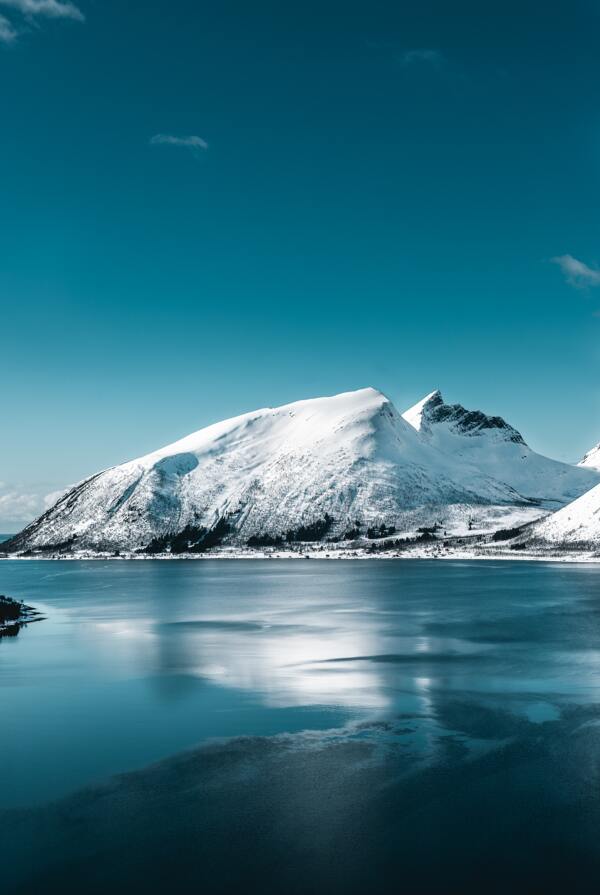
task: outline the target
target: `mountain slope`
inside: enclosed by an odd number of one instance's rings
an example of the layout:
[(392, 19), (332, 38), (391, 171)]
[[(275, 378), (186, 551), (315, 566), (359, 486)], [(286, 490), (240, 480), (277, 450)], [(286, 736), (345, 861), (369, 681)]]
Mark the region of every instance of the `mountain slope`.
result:
[(593, 448), (587, 452), (577, 466), (599, 470), (600, 470), (600, 444), (598, 444)]
[(600, 547), (600, 484), (568, 505), (540, 522), (534, 524), (527, 532), (526, 542), (541, 542), (545, 545), (553, 547), (576, 547), (596, 549)]
[[(43, 549), (146, 550), (150, 551), (201, 549), (223, 542), (239, 543), (281, 537), (291, 540), (308, 540), (375, 524), (395, 525), (404, 512), (416, 507), (480, 503), (509, 505), (523, 501), (511, 486), (480, 471), (465, 458), (445, 454), (407, 423), (383, 394), (370, 388), (331, 397), (297, 402), (274, 409), (264, 409), (212, 425), (155, 452), (94, 475), (72, 488), (47, 512), (2, 548), (12, 551)], [(579, 476), (593, 475), (579, 469)]]
[(600, 472), (591, 468), (585, 469), (556, 461), (534, 452), (526, 443), (520, 433), (500, 417), (487, 415), (479, 411), (470, 411), (458, 404), (450, 405), (445, 403), (440, 391), (434, 391), (403, 414), (403, 418), (413, 426), (429, 444), (447, 456), (477, 467), (480, 472), (506, 484), (526, 498), (552, 509), (562, 506), (586, 492), (600, 481)]

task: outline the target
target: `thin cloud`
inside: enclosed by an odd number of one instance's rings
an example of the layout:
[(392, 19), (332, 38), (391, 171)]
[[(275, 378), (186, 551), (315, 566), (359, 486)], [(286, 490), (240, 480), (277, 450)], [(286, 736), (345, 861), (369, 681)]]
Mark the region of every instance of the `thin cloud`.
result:
[(82, 22), (85, 21), (85, 16), (77, 6), (69, 0), (0, 0), (0, 5), (11, 8), (19, 12), (24, 16), (28, 18), (41, 17), (59, 19), (70, 19)]
[(0, 520), (3, 524), (7, 523), (16, 524), (30, 521), (41, 513), (43, 506), (43, 499), (38, 495), (29, 493), (21, 493), (16, 490), (6, 490), (4, 493), (0, 492)]
[(403, 66), (407, 67), (415, 65), (423, 64), (431, 66), (435, 68), (440, 68), (444, 63), (444, 56), (438, 51), (434, 49), (425, 49), (415, 49), (405, 52), (402, 57), (402, 62)]
[(9, 20), (0, 14), (0, 43), (9, 44), (13, 43), (16, 39), (18, 35), (17, 31)]
[(34, 491), (16, 486), (11, 486), (4, 482), (0, 482), (0, 532), (7, 523), (9, 527), (26, 524), (36, 518), (56, 503), (58, 499), (66, 493), (64, 489), (46, 493), (42, 490)]
[(166, 145), (178, 147), (183, 147), (195, 151), (208, 149), (208, 143), (201, 137), (194, 135), (184, 136), (180, 137), (172, 135), (162, 134), (157, 134), (150, 139), (150, 145)]
[(582, 289), (593, 287), (600, 286), (600, 270), (590, 267), (583, 262), (575, 258), (569, 254), (564, 255), (551, 258), (551, 262), (559, 266), (568, 284), (576, 288)]
[(69, 488), (53, 491), (44, 495), (43, 500), (43, 505), (44, 511), (50, 508), (65, 494), (66, 494)]

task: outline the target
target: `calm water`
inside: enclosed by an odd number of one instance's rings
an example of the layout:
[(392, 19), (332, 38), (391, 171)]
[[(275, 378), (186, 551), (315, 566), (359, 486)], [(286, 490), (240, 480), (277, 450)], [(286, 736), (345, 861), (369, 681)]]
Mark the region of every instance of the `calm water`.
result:
[(522, 891), (599, 891), (600, 874), (600, 567), (509, 563), (265, 561), (141, 562), (0, 562), (0, 591), (42, 608), (47, 618), (0, 642), (0, 793), (4, 879), (15, 891), (208, 892), (393, 892), (402, 880), (407, 892)]

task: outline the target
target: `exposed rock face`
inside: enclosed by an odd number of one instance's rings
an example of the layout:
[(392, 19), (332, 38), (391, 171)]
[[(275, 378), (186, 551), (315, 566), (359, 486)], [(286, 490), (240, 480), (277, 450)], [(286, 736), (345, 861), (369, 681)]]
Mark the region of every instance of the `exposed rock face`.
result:
[[(480, 435), (486, 430), (493, 430), (505, 440), (518, 444), (525, 445), (525, 441), (520, 433), (499, 416), (490, 416), (478, 410), (468, 410), (459, 404), (446, 404), (440, 391), (436, 390), (417, 405), (420, 413), (420, 430), (430, 432), (435, 425), (442, 423), (446, 424), (451, 431), (461, 435)], [(404, 414), (404, 418), (408, 420), (408, 416), (415, 415), (415, 407)]]

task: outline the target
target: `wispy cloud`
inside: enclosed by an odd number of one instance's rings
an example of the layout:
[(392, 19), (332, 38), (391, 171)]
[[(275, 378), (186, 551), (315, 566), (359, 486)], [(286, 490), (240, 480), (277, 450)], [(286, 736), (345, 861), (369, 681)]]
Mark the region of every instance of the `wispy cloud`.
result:
[(19, 12), (24, 16), (29, 18), (42, 17), (58, 19), (70, 19), (83, 22), (85, 20), (85, 16), (77, 6), (69, 0), (0, 0), (0, 6), (9, 7)]
[(65, 494), (66, 494), (69, 488), (53, 491), (44, 495), (43, 500), (43, 505), (44, 511), (47, 510), (51, 507)]
[(46, 493), (42, 490), (36, 492), (28, 488), (22, 488), (17, 485), (11, 486), (4, 482), (0, 482), (0, 531), (8, 524), (8, 529), (28, 523), (51, 507), (65, 492), (64, 490)]
[(17, 31), (9, 20), (0, 14), (0, 43), (9, 44), (14, 42), (18, 35)]
[(200, 137), (195, 135), (183, 136), (177, 136), (165, 134), (156, 134), (150, 140), (150, 145), (163, 145), (186, 148), (195, 154), (208, 149), (208, 145), (207, 141)]
[(39, 25), (39, 19), (68, 19), (80, 22), (85, 22), (85, 16), (76, 4), (68, 0), (0, 0), (0, 9), (12, 10), (9, 17), (0, 13), (0, 44), (8, 45), (13, 43), (20, 37)]
[(402, 57), (402, 64), (406, 67), (422, 64), (428, 65), (435, 68), (441, 68), (445, 60), (443, 55), (438, 50), (424, 48), (422, 49), (413, 49), (405, 52)]
[(591, 267), (569, 254), (564, 255), (551, 258), (551, 262), (559, 266), (566, 279), (567, 283), (576, 288), (582, 289), (593, 287), (600, 286), (600, 270)]

